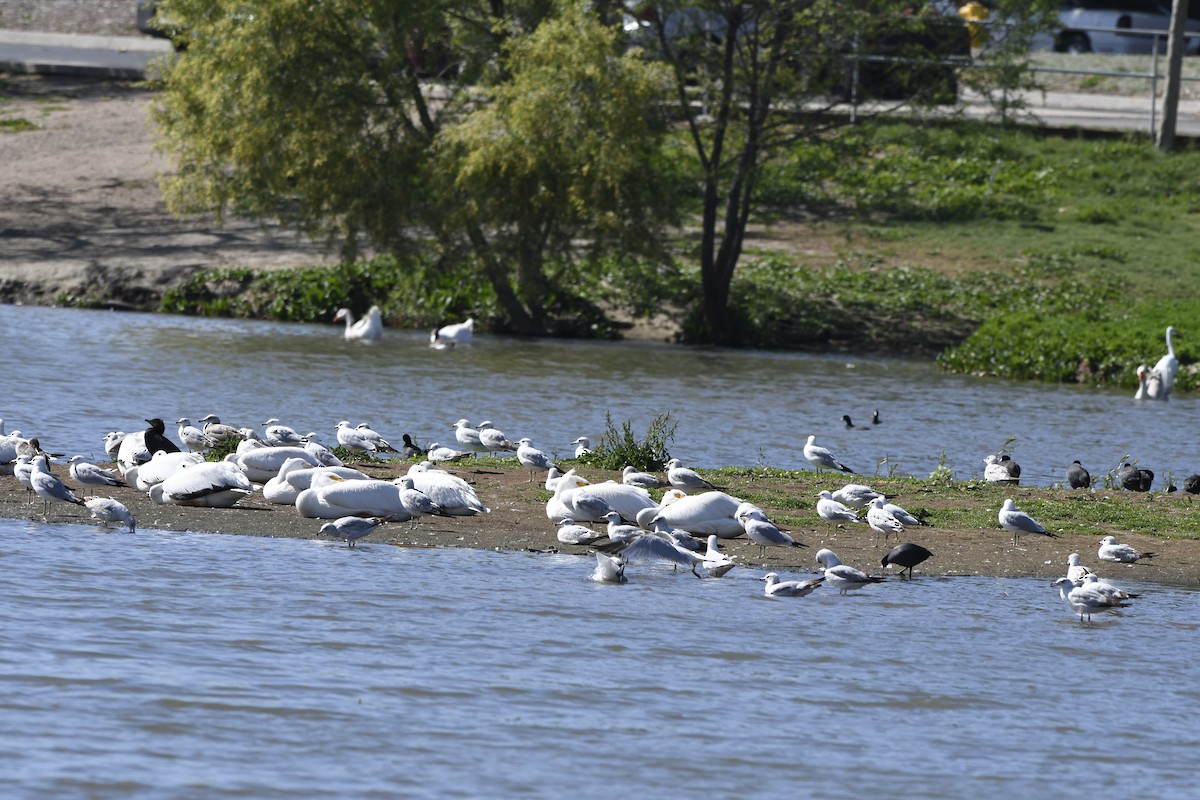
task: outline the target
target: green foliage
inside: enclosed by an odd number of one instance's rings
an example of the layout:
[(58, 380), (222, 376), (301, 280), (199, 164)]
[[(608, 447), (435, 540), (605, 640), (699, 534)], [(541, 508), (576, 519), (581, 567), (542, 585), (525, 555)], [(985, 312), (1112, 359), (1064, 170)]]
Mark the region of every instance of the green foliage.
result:
[(12, 133), (36, 130), (39, 126), (25, 118), (20, 117), (14, 118), (0, 118), (0, 133)]
[(632, 431), (631, 421), (626, 420), (619, 431), (614, 424), (610, 414), (606, 411), (606, 429), (604, 434), (588, 454), (579, 459), (589, 466), (619, 471), (626, 466), (632, 466), (639, 470), (652, 471), (661, 470), (670, 458), (669, 444), (673, 439), (678, 422), (671, 419), (669, 412), (656, 416), (649, 424), (645, 438), (639, 442)]

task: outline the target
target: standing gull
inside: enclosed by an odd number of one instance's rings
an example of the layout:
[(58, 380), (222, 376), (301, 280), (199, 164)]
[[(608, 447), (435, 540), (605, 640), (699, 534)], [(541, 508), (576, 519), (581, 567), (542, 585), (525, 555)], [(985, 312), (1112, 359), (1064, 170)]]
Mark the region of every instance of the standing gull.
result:
[(517, 450), (517, 445), (513, 444), (503, 432), (495, 428), (491, 420), (484, 420), (477, 426), (479, 442), (489, 451), (495, 453), (512, 452)]
[(744, 530), (749, 540), (759, 546), (759, 557), (763, 557), (767, 546), (796, 547), (807, 547), (807, 545), (796, 541), (768, 520), (761, 510), (749, 503), (741, 503), (735, 514), (735, 518)]
[(1141, 559), (1147, 559), (1155, 556), (1155, 552), (1141, 552), (1127, 544), (1119, 544), (1114, 536), (1109, 535), (1102, 538), (1098, 551), (1098, 560), (1117, 563), (1135, 563)]
[(1001, 527), (1014, 534), (1014, 544), (1018, 543), (1019, 536), (1023, 534), (1036, 534), (1045, 535), (1053, 538), (1057, 538), (1056, 534), (1048, 531), (1028, 514), (1016, 508), (1013, 500), (1010, 498), (1005, 500), (1001, 510), (998, 515), (998, 520)]
[(83, 461), (83, 455), (74, 455), (69, 460), (69, 471), (73, 480), (81, 485), (100, 486), (127, 486), (126, 482), (110, 471), (89, 462)]
[(875, 499), (885, 497), (882, 493), (876, 491), (865, 485), (850, 483), (833, 492), (831, 496), (833, 500), (854, 508), (864, 508)]
[(374, 446), (376, 452), (387, 452), (398, 453), (397, 449), (392, 446), (381, 434), (372, 429), (368, 423), (362, 422), (355, 428), (361, 435)]
[(73, 491), (68, 487), (56, 476), (49, 471), (46, 457), (40, 454), (31, 459), (32, 468), (29, 478), (31, 487), (36, 494), (44, 500), (44, 512), (48, 513), (51, 501), (56, 500), (84, 506), (84, 501), (74, 495)]
[(764, 594), (769, 597), (802, 597), (808, 595), (827, 579), (823, 576), (811, 579), (794, 581), (779, 581), (777, 573), (769, 572), (760, 579), (766, 582)]
[(885, 545), (892, 532), (899, 536), (905, 529), (905, 525), (884, 507), (885, 503), (883, 498), (877, 498), (868, 506), (867, 515), (868, 524), (875, 533), (882, 533), (885, 537)]
[(192, 425), (190, 419), (182, 416), (177, 422), (177, 434), (184, 447), (191, 452), (201, 452), (209, 449), (209, 443), (202, 430)]
[(831, 493), (827, 490), (822, 490), (818, 495), (816, 509), (819, 516), (826, 521), (836, 524), (847, 522), (862, 522), (856, 511), (833, 499)]
[(668, 482), (674, 487), (687, 492), (702, 490), (714, 490), (718, 488), (691, 469), (683, 467), (680, 458), (671, 458), (666, 465)]
[(856, 472), (844, 465), (834, 457), (831, 451), (815, 444), (815, 435), (809, 435), (803, 450), (804, 457), (819, 471), (824, 470), (837, 470), (853, 474)]
[(461, 449), (476, 453), (482, 453), (489, 452), (489, 448), (482, 443), (479, 431), (469, 426), (469, 421), (464, 418), (459, 420), (451, 426), (455, 431), (455, 437)]
[(1061, 577), (1051, 585), (1058, 588), (1062, 599), (1073, 611), (1079, 615), (1081, 624), (1086, 620), (1090, 625), (1092, 614), (1112, 611), (1119, 608), (1125, 607), (1120, 599), (1107, 595), (1086, 582), (1081, 586), (1076, 586), (1070, 578)]
[(114, 524), (125, 524), (131, 533), (136, 531), (136, 522), (132, 514), (124, 504), (112, 498), (86, 497), (83, 504), (88, 508), (91, 518), (100, 521), (103, 525)]
[(626, 465), (622, 472), (622, 484), (639, 487), (646, 489), (657, 488), (661, 488), (668, 485), (666, 481), (651, 473), (636, 470), (634, 466)]
[(531, 439), (526, 437), (519, 440), (517, 444), (517, 458), (521, 465), (530, 471), (530, 482), (533, 482), (536, 472), (547, 472), (554, 466), (549, 457), (542, 451), (533, 447)]
[(1081, 557), (1077, 552), (1069, 554), (1067, 562), (1068, 566), (1066, 576), (1068, 578), (1078, 585), (1088, 575), (1092, 574), (1091, 570), (1081, 563)]
[(318, 534), (334, 536), (345, 540), (350, 548), (355, 547), (358, 540), (364, 538), (387, 520), (383, 517), (371, 517), (346, 516), (321, 524)]

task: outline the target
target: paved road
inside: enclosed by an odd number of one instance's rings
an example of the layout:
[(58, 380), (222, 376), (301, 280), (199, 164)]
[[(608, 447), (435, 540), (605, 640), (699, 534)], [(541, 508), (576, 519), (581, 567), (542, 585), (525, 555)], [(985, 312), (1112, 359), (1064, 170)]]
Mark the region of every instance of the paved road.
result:
[[(0, 29), (0, 71), (91, 76), (139, 80), (144, 78), (148, 62), (171, 51), (170, 44), (166, 40), (147, 37), (106, 37), (8, 31)], [(1091, 94), (1050, 92), (1026, 94), (1027, 111), (1017, 118), (1019, 122), (1057, 128), (1152, 133), (1161, 118), (1161, 107), (1152, 107), (1150, 97), (1123, 97)], [(1200, 137), (1200, 102), (1183, 102), (1179, 107), (1177, 135), (1181, 137)], [(993, 114), (991, 107), (980, 97), (963, 92), (963, 111), (969, 116), (982, 118)]]

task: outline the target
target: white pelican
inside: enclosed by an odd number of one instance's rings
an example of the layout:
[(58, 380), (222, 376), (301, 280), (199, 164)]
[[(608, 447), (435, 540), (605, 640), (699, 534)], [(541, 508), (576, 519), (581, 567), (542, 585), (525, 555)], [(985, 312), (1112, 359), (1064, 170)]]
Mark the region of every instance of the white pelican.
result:
[(815, 559), (824, 567), (824, 577), (831, 587), (838, 589), (840, 594), (845, 594), (849, 591), (859, 589), (869, 584), (882, 582), (885, 578), (870, 576), (857, 569), (844, 564), (833, 552), (827, 549), (822, 549), (817, 552)]
[(55, 475), (49, 471), (47, 457), (39, 454), (31, 459), (32, 468), (29, 475), (30, 485), (34, 492), (45, 501), (44, 510), (47, 514), (50, 506), (50, 501), (55, 500), (83, 505), (84, 501), (78, 497)]
[(1090, 488), (1091, 484), (1091, 476), (1087, 469), (1082, 466), (1080, 460), (1076, 459), (1072, 463), (1067, 469), (1066, 474), (1067, 481), (1070, 487), (1074, 489), (1081, 488)]
[(213, 462), (184, 463), (169, 477), (151, 487), (148, 493), (154, 503), (217, 508), (229, 508), (253, 492), (253, 487), (248, 477), (233, 463), (226, 461)]
[(293, 457), (284, 461), (280, 466), (277, 474), (265, 482), (262, 487), (263, 500), (278, 505), (294, 505), (296, 497), (300, 490), (288, 480), (289, 473), (302, 469), (315, 469), (310, 463), (300, 458)]
[(517, 445), (513, 444), (504, 433), (493, 427), (492, 420), (484, 420), (477, 426), (479, 442), (490, 452), (511, 452), (517, 450)]
[(893, 564), (901, 567), (900, 575), (903, 576), (906, 571), (911, 580), (913, 568), (931, 557), (932, 553), (922, 546), (912, 543), (903, 543), (892, 548), (881, 560), (881, 565), (885, 568)]
[(274, 447), (295, 446), (304, 446), (304, 438), (293, 428), (282, 424), (278, 418), (271, 418), (261, 423), (264, 427), (262, 438), (267, 444)]
[(160, 483), (170, 477), (184, 464), (196, 464), (204, 461), (204, 457), (197, 453), (174, 452), (170, 453), (160, 451), (155, 453), (153, 458), (138, 467), (132, 483), (138, 490), (146, 492), (154, 485)]
[(1156, 363), (1151, 372), (1161, 380), (1163, 399), (1167, 399), (1174, 386), (1174, 381), (1179, 365), (1173, 346), (1173, 337), (1179, 334), (1173, 326), (1168, 326), (1165, 333), (1166, 343), (1168, 352)]
[(136, 528), (136, 522), (132, 514), (126, 506), (113, 498), (85, 497), (84, 504), (89, 510), (91, 518), (100, 521), (103, 525), (114, 524), (123, 524), (127, 526), (130, 532), (134, 532)]
[(413, 516), (405, 507), (401, 499), (399, 486), (389, 481), (371, 479), (367, 480), (337, 480), (327, 485), (307, 489), (300, 492), (294, 503), (301, 516), (311, 518), (334, 519), (346, 516), (381, 517), (396, 521), (409, 521)]
[(430, 338), (430, 346), (438, 349), (469, 344), (473, 341), (473, 328), (474, 322), (473, 318), (469, 318), (463, 322), (451, 324), (432, 330)]
[(468, 420), (464, 418), (459, 420), (451, 426), (455, 431), (455, 437), (461, 449), (477, 453), (489, 452), (489, 448), (481, 442), (480, 433), (479, 431), (469, 426)]
[(339, 308), (333, 318), (333, 322), (345, 319), (345, 329), (342, 337), (347, 340), (369, 342), (379, 341), (383, 335), (383, 327), (381, 317), (381, 311), (377, 305), (372, 305), (362, 319), (356, 321), (351, 311), (347, 308)]
[(815, 435), (809, 435), (803, 450), (804, 457), (819, 471), (824, 470), (837, 470), (854, 474), (855, 471), (846, 466), (834, 457), (831, 451), (821, 446), (815, 444)]
[(318, 485), (327, 485), (339, 479), (344, 480), (367, 480), (371, 479), (369, 475), (353, 468), (338, 466), (331, 467), (325, 466), (314, 467), (306, 465), (287, 472), (284, 478), (297, 492)]
[(1068, 557), (1068, 568), (1065, 576), (1078, 585), (1088, 575), (1092, 574), (1091, 570), (1082, 564), (1080, 555), (1077, 553), (1071, 553)]
[(128, 486), (123, 480), (110, 471), (89, 462), (84, 461), (82, 455), (74, 455), (69, 460), (69, 471), (73, 480), (80, 484), (94, 486)]
[(188, 451), (195, 452), (201, 452), (209, 449), (210, 445), (202, 430), (192, 425), (190, 419), (186, 417), (182, 417), (177, 420), (177, 432), (181, 442)]
[(1141, 559), (1147, 559), (1155, 556), (1155, 552), (1141, 552), (1127, 544), (1118, 544), (1114, 536), (1106, 536), (1101, 539), (1098, 551), (1098, 558), (1103, 561), (1121, 563), (1134, 563)]
[(744, 533), (742, 525), (735, 517), (742, 501), (721, 491), (713, 491), (695, 495), (688, 495), (666, 505), (660, 505), (653, 519), (664, 522), (674, 528), (681, 528), (695, 534), (709, 535), (714, 534), (721, 538), (736, 538)]
[(584, 546), (592, 544), (602, 538), (603, 534), (581, 525), (576, 524), (572, 518), (564, 518), (558, 522), (559, 527), (556, 534), (557, 541), (563, 544)]
[(1014, 545), (1018, 542), (1019, 535), (1032, 533), (1049, 536), (1057, 539), (1057, 535), (1048, 531), (1028, 514), (1016, 508), (1013, 501), (1010, 497), (1004, 503), (998, 515), (998, 520), (1001, 527), (1014, 534)]
[(749, 503), (741, 503), (735, 513), (735, 518), (744, 530), (749, 540), (759, 546), (759, 556), (763, 557), (767, 546), (796, 547), (807, 547), (807, 545), (796, 541), (788, 534), (781, 530), (774, 524), (767, 520), (761, 510)]
[(517, 444), (517, 458), (521, 465), (530, 471), (530, 482), (533, 482), (534, 475), (539, 471), (548, 473), (554, 466), (549, 457), (542, 451), (533, 447), (531, 439), (526, 437), (519, 440)]
[(815, 578), (797, 581), (779, 581), (777, 573), (769, 572), (760, 579), (766, 582), (764, 594), (770, 597), (804, 597), (820, 586), (827, 579), (823, 576)]
[(1086, 620), (1090, 624), (1092, 614), (1110, 611), (1124, 606), (1120, 599), (1107, 595), (1086, 583), (1082, 586), (1077, 586), (1068, 577), (1061, 577), (1051, 585), (1058, 588), (1062, 599), (1073, 611), (1079, 615), (1081, 624)]
[(562, 476), (562, 474), (553, 464), (547, 471), (544, 487), (548, 492), (554, 493), (557, 487), (559, 480)]
[(264, 447), (249, 450), (238, 455), (231, 455), (230, 460), (234, 461), (252, 482), (263, 483), (278, 475), (281, 467), (290, 459), (299, 459), (311, 466), (320, 466), (318, 460), (302, 447)]
[(718, 489), (712, 483), (703, 478), (693, 470), (682, 466), (681, 459), (673, 458), (666, 463), (668, 482), (674, 487), (684, 491), (711, 490)]
[(414, 487), (427, 495), (450, 516), (470, 516), (478, 514), (490, 513), (490, 509), (483, 503), (474, 490), (467, 482), (456, 476), (440, 470), (426, 468), (422, 465), (418, 464), (411, 466), (407, 474), (413, 481)]
[(609, 556), (602, 552), (597, 551), (595, 555), (597, 564), (591, 576), (591, 580), (602, 583), (612, 583), (623, 584), (628, 582), (624, 574), (625, 563), (621, 558)]
[(832, 494), (827, 490), (821, 490), (818, 495), (816, 510), (819, 516), (826, 521), (836, 524), (844, 522), (862, 522), (857, 512), (838, 501), (833, 499)]
[[(589, 482), (576, 474), (574, 469), (570, 469), (564, 474), (560, 476), (553, 490), (553, 496), (547, 501), (546, 508), (547, 517), (552, 521), (568, 518), (575, 519), (574, 515), (575, 511), (573, 505), (567, 505), (566, 498), (569, 493)], [(586, 521), (594, 521), (590, 519)]]
[(319, 530), (319, 535), (328, 535), (337, 537), (345, 540), (350, 548), (355, 547), (357, 540), (365, 537), (386, 521), (384, 517), (371, 517), (345, 516), (322, 524)]
[(905, 530), (905, 525), (889, 511), (885, 509), (885, 503), (883, 498), (876, 498), (868, 508), (867, 513), (867, 521), (872, 530), (877, 533), (882, 533), (885, 537), (885, 544), (892, 533), (898, 535)]

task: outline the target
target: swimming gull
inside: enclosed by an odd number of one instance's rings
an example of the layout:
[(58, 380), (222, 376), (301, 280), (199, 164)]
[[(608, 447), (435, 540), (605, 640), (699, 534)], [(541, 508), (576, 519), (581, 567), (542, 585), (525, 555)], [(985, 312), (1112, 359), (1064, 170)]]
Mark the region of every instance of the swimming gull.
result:
[(1086, 583), (1081, 586), (1076, 586), (1070, 578), (1061, 577), (1051, 585), (1058, 588), (1062, 599), (1075, 613), (1079, 614), (1081, 624), (1086, 620), (1090, 624), (1092, 614), (1106, 612), (1119, 608), (1125, 607), (1121, 600), (1107, 595)]
[(84, 497), (84, 504), (89, 510), (91, 518), (99, 521), (102, 525), (115, 524), (123, 524), (127, 526), (130, 532), (134, 532), (136, 528), (136, 522), (130, 510), (122, 503), (112, 498), (94, 497)]
[(1076, 459), (1072, 463), (1067, 469), (1066, 476), (1068, 484), (1072, 489), (1085, 488), (1090, 488), (1091, 484), (1091, 476), (1087, 469), (1082, 466), (1080, 460)]
[(345, 325), (343, 336), (344, 340), (359, 341), (367, 343), (379, 341), (383, 335), (383, 328), (380, 308), (376, 305), (372, 305), (364, 317), (356, 321), (351, 311), (347, 308), (338, 308), (333, 318), (333, 323), (344, 319)]
[(893, 564), (901, 567), (900, 575), (903, 576), (907, 572), (909, 578), (912, 579), (913, 568), (930, 558), (933, 554), (927, 549), (914, 543), (902, 543), (892, 548), (881, 560), (881, 565), (885, 568)]
[(1014, 544), (1018, 543), (1019, 536), (1023, 534), (1036, 534), (1045, 535), (1057, 539), (1057, 535), (1047, 530), (1027, 513), (1016, 508), (1013, 500), (1010, 498), (1005, 500), (1003, 505), (998, 515), (998, 520), (1001, 527), (1014, 534)]
[(814, 559), (824, 567), (824, 577), (831, 587), (838, 589), (839, 594), (845, 594), (849, 591), (859, 589), (870, 584), (885, 581), (883, 577), (870, 576), (859, 570), (842, 563), (835, 553), (828, 549), (820, 549)]
[(1135, 563), (1141, 559), (1147, 559), (1155, 556), (1155, 552), (1142, 552), (1127, 544), (1119, 544), (1113, 535), (1102, 537), (1098, 551), (1098, 558), (1103, 561), (1121, 563)]
[(769, 597), (802, 597), (807, 595), (817, 588), (826, 580), (825, 576), (805, 580), (787, 581), (779, 581), (776, 572), (769, 572), (760, 579), (766, 582), (764, 594)]
[(824, 470), (837, 470), (854, 474), (855, 471), (844, 465), (833, 456), (832, 452), (825, 448), (815, 444), (815, 435), (809, 435), (803, 450), (804, 457), (819, 471)]
[(891, 513), (884, 508), (885, 502), (883, 498), (877, 498), (868, 506), (867, 515), (867, 521), (872, 530), (876, 533), (882, 533), (885, 537), (885, 544), (892, 533), (898, 535), (905, 530), (904, 524)]
[(382, 524), (387, 521), (385, 517), (376, 516), (372, 517), (346, 516), (321, 524), (318, 535), (327, 535), (337, 537), (345, 540), (350, 548), (355, 547), (358, 540), (367, 536)]

